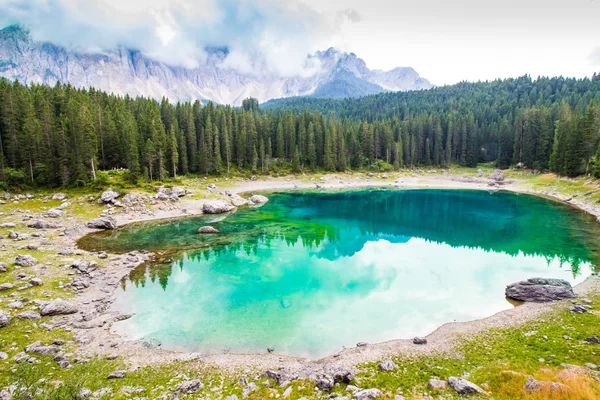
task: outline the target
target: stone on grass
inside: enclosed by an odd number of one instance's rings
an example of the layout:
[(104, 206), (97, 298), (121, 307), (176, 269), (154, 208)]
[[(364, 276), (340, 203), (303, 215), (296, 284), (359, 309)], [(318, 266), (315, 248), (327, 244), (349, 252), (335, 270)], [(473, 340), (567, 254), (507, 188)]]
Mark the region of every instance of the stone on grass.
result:
[(32, 310), (30, 310), (21, 313), (17, 315), (17, 318), (31, 320), (37, 320), (41, 319), (41, 315), (39, 313)]
[(551, 393), (556, 392), (563, 392), (570, 391), (569, 387), (560, 383), (553, 382), (539, 381), (529, 376), (526, 381), (524, 388), (526, 391), (533, 392), (545, 391), (548, 387)]
[(2, 283), (4, 284), (0, 284), (0, 291), (2, 291), (9, 290), (14, 288), (14, 285), (11, 283)]
[(352, 381), (354, 380), (354, 374), (352, 370), (344, 367), (341, 367), (336, 370), (332, 373), (332, 377), (335, 383), (344, 383), (348, 384)]
[(40, 306), (40, 315), (45, 316), (64, 315), (77, 313), (78, 309), (76, 305), (72, 303), (59, 298), (58, 299), (51, 301)]
[(8, 267), (7, 263), (3, 262), (0, 262), (0, 272), (7, 272), (8, 268)]
[(198, 229), (197, 233), (206, 234), (217, 234), (221, 232), (217, 229), (211, 226), (203, 226)]
[(429, 390), (440, 391), (445, 389), (448, 387), (448, 383), (446, 381), (438, 379), (430, 379), (428, 382), (428, 388)]
[(449, 386), (453, 389), (459, 394), (463, 395), (467, 394), (484, 393), (484, 390), (475, 384), (462, 378), (454, 377), (449, 377), (448, 382)]
[(595, 336), (590, 336), (585, 339), (585, 340), (587, 343), (596, 344), (600, 344), (600, 338), (599, 338)]
[(1, 225), (0, 223), (0, 228), (7, 229), (9, 229), (16, 228), (16, 224), (12, 223), (2, 223)]
[(102, 203), (106, 204), (113, 203), (120, 195), (121, 194), (117, 192), (112, 190), (113, 189), (109, 189), (102, 193), (102, 194), (98, 201), (98, 202), (102, 204)]
[(15, 264), (19, 266), (28, 267), (33, 266), (37, 264), (37, 261), (33, 256), (25, 254), (26, 255), (18, 255), (15, 259)]
[(40, 286), (44, 283), (43, 282), (40, 278), (33, 278), (30, 280), (30, 284), (34, 286)]
[(46, 214), (47, 217), (52, 218), (60, 218), (65, 216), (65, 212), (62, 209), (58, 208), (51, 208)]
[(28, 227), (36, 229), (56, 229), (61, 227), (61, 225), (55, 222), (46, 221), (44, 220), (39, 219), (31, 222), (27, 224)]
[(0, 310), (0, 328), (5, 327), (9, 325), (11, 321), (11, 315), (6, 312), (2, 310)]
[(516, 300), (528, 302), (548, 302), (558, 300), (569, 299), (575, 297), (571, 284), (565, 280), (546, 278), (531, 278), (524, 281), (514, 283), (507, 286), (505, 292), (506, 297)]
[(208, 214), (216, 214), (225, 213), (230, 211), (234, 209), (235, 207), (231, 205), (224, 201), (218, 200), (214, 200), (212, 201), (208, 201), (203, 204), (203, 213)]
[(381, 391), (378, 389), (372, 388), (370, 389), (361, 390), (356, 392), (355, 391), (353, 398), (356, 400), (371, 400), (381, 398), (383, 395)]
[(109, 230), (113, 230), (117, 228), (117, 224), (116, 220), (112, 217), (108, 216), (109, 217), (103, 217), (91, 220), (86, 224), (88, 228), (97, 229)]
[(397, 369), (398, 367), (393, 361), (389, 360), (383, 360), (385, 361), (381, 361), (379, 365), (379, 369), (383, 372), (387, 372), (392, 371)]
[(119, 370), (120, 371), (115, 371), (111, 373), (107, 376), (107, 379), (121, 379), (126, 377), (127, 373), (127, 371)]
[(242, 396), (243, 398), (247, 398), (249, 394), (260, 389), (259, 388), (254, 382), (252, 382), (250, 383), (242, 389)]
[(187, 394), (195, 393), (201, 390), (204, 386), (199, 380), (188, 380), (190, 381), (185, 381), (181, 383), (176, 386), (176, 392)]
[(488, 176), (488, 179), (498, 182), (500, 182), (504, 181), (505, 177), (505, 175), (503, 171), (498, 169)]
[(64, 200), (66, 199), (66, 195), (62, 193), (56, 193), (52, 195), (52, 200)]
[(333, 388), (334, 382), (331, 380), (324, 378), (319, 378), (315, 383), (318, 388), (324, 391), (331, 391)]

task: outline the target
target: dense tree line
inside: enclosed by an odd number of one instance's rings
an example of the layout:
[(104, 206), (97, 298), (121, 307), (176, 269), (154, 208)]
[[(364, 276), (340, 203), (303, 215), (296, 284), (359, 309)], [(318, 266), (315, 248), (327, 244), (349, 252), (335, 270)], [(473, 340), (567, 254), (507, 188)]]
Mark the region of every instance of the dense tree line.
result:
[(240, 109), (196, 102), (172, 104), (168, 101), (114, 96), (92, 89), (84, 90), (61, 84), (51, 87), (40, 85), (25, 86), (0, 79), (0, 179), (9, 184), (32, 184), (44, 186), (83, 185), (96, 180), (99, 170), (125, 169), (128, 180), (162, 180), (182, 174), (270, 173), (282, 167), (295, 170), (398, 169), (403, 167), (464, 165), (476, 166), (478, 162), (493, 161), (501, 168), (516, 165), (543, 170), (548, 169), (571, 176), (587, 173), (600, 174), (600, 153), (597, 149), (600, 133), (600, 87), (600, 76), (589, 79), (542, 78), (534, 81), (527, 77), (483, 83), (466, 83), (423, 91), (384, 94), (351, 100), (290, 99), (272, 110), (261, 111), (255, 99), (247, 99)]

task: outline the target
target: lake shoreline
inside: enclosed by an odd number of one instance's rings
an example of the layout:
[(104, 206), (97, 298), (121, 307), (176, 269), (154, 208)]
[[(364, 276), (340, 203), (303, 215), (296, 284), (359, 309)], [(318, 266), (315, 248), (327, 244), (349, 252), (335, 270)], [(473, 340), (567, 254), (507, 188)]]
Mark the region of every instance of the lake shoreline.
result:
[[(103, 357), (117, 354), (131, 365), (142, 365), (196, 359), (225, 370), (239, 370), (250, 369), (258, 371), (269, 369), (287, 368), (308, 375), (336, 366), (355, 367), (360, 363), (372, 362), (398, 354), (410, 356), (441, 354), (456, 354), (456, 345), (459, 341), (475, 336), (491, 328), (510, 328), (535, 319), (544, 313), (567, 303), (563, 302), (552, 304), (525, 304), (475, 321), (446, 323), (427, 335), (428, 345), (421, 346), (413, 344), (412, 339), (397, 339), (369, 345), (365, 347), (347, 348), (318, 360), (312, 360), (276, 354), (265, 353), (243, 354), (220, 354), (200, 355), (160, 349), (139, 341), (130, 341), (110, 333), (110, 326), (121, 317), (107, 312), (97, 312), (96, 304), (110, 305), (121, 280), (129, 274), (134, 266), (147, 261), (153, 255), (135, 252), (120, 256), (108, 255), (111, 262), (97, 278), (93, 279), (89, 288), (79, 293), (75, 300), (87, 317), (86, 325), (82, 325), (77, 315), (63, 318), (73, 325), (75, 334), (81, 336), (80, 347), (82, 351)], [(425, 189), (461, 189), (494, 191), (501, 190), (541, 196), (564, 202), (564, 198), (528, 188), (516, 180), (499, 186), (489, 186), (486, 178), (462, 181), (450, 176), (434, 175), (433, 176), (403, 177), (396, 179), (344, 179), (328, 177), (318, 182), (306, 182), (281, 178), (269, 180), (246, 181), (234, 185), (230, 192), (238, 195), (275, 190), (304, 190), (315, 189), (336, 190), (370, 188), (388, 188), (396, 190)], [(120, 227), (125, 224), (202, 215), (203, 200), (182, 200), (178, 209), (157, 211), (152, 215), (117, 214), (115, 217)], [(575, 287), (578, 296), (584, 296), (593, 291), (600, 289), (600, 280), (594, 275)], [(600, 208), (587, 205), (577, 200), (571, 200), (569, 204), (597, 217), (600, 216)], [(84, 228), (72, 232), (68, 237), (71, 246), (75, 246), (77, 240), (93, 230)], [(113, 347), (104, 343), (118, 343)]]

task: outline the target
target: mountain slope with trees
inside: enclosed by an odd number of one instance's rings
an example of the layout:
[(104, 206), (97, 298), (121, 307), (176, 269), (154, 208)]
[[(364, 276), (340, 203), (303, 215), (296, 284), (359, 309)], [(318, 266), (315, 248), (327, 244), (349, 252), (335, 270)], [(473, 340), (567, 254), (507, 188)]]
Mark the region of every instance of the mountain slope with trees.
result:
[(535, 81), (528, 77), (481, 83), (465, 83), (422, 91), (381, 94), (352, 100), (290, 99), (261, 111), (255, 98), (246, 100), (240, 109), (208, 103), (205, 107), (198, 102), (173, 104), (145, 98), (120, 97), (91, 89), (85, 90), (59, 84), (53, 87), (38, 85), (26, 86), (0, 79), (0, 177), (6, 186), (31, 185), (54, 187), (86, 185), (98, 178), (97, 170), (126, 169), (128, 180), (160, 180), (186, 174), (270, 173), (277, 169), (343, 171), (349, 169), (389, 170), (407, 167), (460, 165), (474, 167), (479, 162), (494, 162), (501, 168), (517, 165), (538, 170), (550, 170), (569, 177), (591, 172), (600, 177), (600, 106), (600, 77), (595, 75), (591, 79), (541, 78)]

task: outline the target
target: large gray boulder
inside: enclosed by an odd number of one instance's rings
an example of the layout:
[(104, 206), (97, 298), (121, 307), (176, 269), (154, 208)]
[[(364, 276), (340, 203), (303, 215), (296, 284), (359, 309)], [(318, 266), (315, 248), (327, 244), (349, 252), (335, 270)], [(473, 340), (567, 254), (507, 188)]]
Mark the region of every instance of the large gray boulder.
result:
[(117, 192), (112, 190), (113, 189), (109, 189), (104, 192), (103, 192), (98, 201), (98, 203), (111, 204), (121, 195)]
[(524, 281), (517, 282), (507, 286), (505, 291), (506, 297), (520, 301), (533, 302), (548, 302), (558, 300), (569, 299), (575, 297), (571, 284), (565, 280), (546, 278), (531, 278)]
[(15, 264), (19, 266), (27, 267), (32, 266), (37, 264), (37, 261), (33, 256), (25, 254), (27, 255), (18, 255), (15, 259)]
[(453, 389), (459, 394), (463, 395), (467, 394), (484, 393), (484, 390), (475, 384), (462, 378), (454, 377), (449, 377), (448, 382), (449, 386)]
[(58, 208), (51, 208), (46, 214), (47, 217), (52, 218), (60, 218), (65, 216), (65, 212), (62, 209)]
[(11, 315), (6, 312), (2, 310), (0, 310), (0, 328), (5, 327), (9, 325), (11, 321)]
[(504, 171), (496, 169), (493, 173), (488, 176), (488, 180), (489, 179), (496, 182), (500, 182), (504, 181), (505, 177)]
[(109, 217), (103, 217), (92, 220), (87, 223), (87, 227), (94, 229), (96, 229), (113, 230), (117, 228), (117, 224), (116, 220), (112, 217), (108, 216)]
[(78, 309), (76, 305), (72, 303), (59, 298), (58, 299), (51, 301), (40, 306), (40, 315), (45, 316), (64, 315), (77, 313)]
[(234, 209), (235, 207), (231, 205), (224, 201), (218, 200), (214, 200), (212, 201), (208, 201), (203, 204), (203, 212), (206, 214), (216, 214), (225, 213), (230, 211)]
[(56, 193), (52, 195), (52, 200), (61, 200), (61, 201), (66, 199), (66, 195), (62, 193)]

